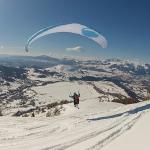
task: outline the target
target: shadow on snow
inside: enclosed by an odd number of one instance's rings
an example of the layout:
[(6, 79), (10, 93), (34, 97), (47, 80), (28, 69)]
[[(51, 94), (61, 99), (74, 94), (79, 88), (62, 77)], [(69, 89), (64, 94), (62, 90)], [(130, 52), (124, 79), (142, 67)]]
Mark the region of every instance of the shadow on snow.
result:
[(137, 113), (145, 110), (150, 109), (150, 104), (147, 104), (147, 105), (135, 108), (135, 109), (120, 113), (113, 115), (108, 116), (100, 117), (89, 119), (86, 120), (91, 121), (96, 121), (101, 120), (110, 119), (114, 118), (119, 117), (125, 114), (130, 114), (128, 115), (132, 114), (130, 115), (135, 114)]

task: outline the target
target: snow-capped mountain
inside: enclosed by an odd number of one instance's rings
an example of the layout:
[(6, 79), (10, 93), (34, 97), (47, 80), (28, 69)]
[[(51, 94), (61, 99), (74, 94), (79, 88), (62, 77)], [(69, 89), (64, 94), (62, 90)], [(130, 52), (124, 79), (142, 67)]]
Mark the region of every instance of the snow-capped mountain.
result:
[[(62, 149), (73, 150), (80, 149), (84, 150), (89, 149), (91, 150), (96, 149), (108, 150), (117, 149), (129, 149), (132, 143), (136, 144), (136, 150), (141, 149), (141, 142), (145, 150), (149, 149), (148, 142), (142, 139), (146, 136), (149, 140), (149, 136), (148, 132), (143, 132), (144, 136), (140, 136), (142, 125), (148, 131), (149, 127), (144, 125), (145, 120), (149, 124), (148, 118), (149, 116), (150, 104), (148, 100), (150, 99), (150, 65), (116, 59), (105, 60), (91, 59), (58, 58), (54, 58), (46, 56), (32, 57), (10, 57), (7, 59), (0, 59), (0, 132), (0, 149), (5, 150), (18, 150), (23, 149), (27, 150), (58, 149)], [(75, 92), (80, 92), (80, 100), (79, 109), (73, 106), (73, 101), (70, 96)], [(120, 148), (120, 142), (130, 139), (129, 143)], [(129, 132), (127, 131), (133, 127), (133, 129)], [(137, 123), (138, 119), (141, 124)], [(135, 138), (134, 133), (138, 136)], [(140, 142), (136, 143), (139, 138)], [(122, 105), (124, 104), (131, 104), (129, 105)]]
[(14, 56), (7, 58), (0, 61), (0, 75), (1, 91), (2, 91), (0, 96), (1, 102), (4, 97), (8, 102), (18, 99), (23, 100), (20, 98), (29, 99), (24, 91), (31, 88), (36, 86), (40, 88), (45, 85), (54, 83), (59, 82), (79, 82), (83, 84), (85, 83), (93, 87), (95, 91), (99, 94), (99, 101), (111, 101), (123, 103), (133, 103), (144, 100), (148, 99), (150, 94), (150, 64), (143, 64), (135, 62), (125, 61), (117, 59), (99, 60), (87, 60), (63, 58), (54, 58), (46, 56), (29, 57), (19, 56), (14, 57)]

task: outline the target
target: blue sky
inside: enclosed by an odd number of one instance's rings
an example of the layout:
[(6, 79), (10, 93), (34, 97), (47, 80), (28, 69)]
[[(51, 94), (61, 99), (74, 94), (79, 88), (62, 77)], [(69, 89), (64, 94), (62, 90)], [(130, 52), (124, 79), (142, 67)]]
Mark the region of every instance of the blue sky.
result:
[[(69, 34), (58, 34), (47, 36), (38, 40), (32, 44), (30, 54), (39, 54), (58, 53), (66, 55), (100, 56), (101, 57), (111, 58), (113, 57), (131, 59), (137, 59), (145, 61), (150, 61), (150, 0), (0, 0), (0, 54), (5, 53), (24, 54), (24, 46), (28, 38), (33, 34), (39, 30), (48, 26), (55, 25), (71, 23), (75, 23), (75, 22), (83, 24), (92, 28), (104, 35), (108, 41), (108, 48), (104, 49), (100, 47), (92, 41), (86, 38), (81, 37), (77, 35)], [(67, 48), (71, 48), (74, 47), (82, 47), (83, 51), (77, 52), (66, 51)]]

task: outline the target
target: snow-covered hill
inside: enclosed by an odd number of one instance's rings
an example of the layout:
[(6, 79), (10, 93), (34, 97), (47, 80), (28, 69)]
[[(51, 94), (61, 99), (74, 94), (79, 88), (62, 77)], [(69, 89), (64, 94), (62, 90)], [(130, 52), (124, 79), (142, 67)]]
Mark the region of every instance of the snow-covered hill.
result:
[[(117, 138), (105, 147), (104, 146), (103, 150), (125, 150), (129, 149), (138, 150), (148, 150), (150, 146), (149, 141), (150, 137), (149, 130), (150, 130), (149, 126), (150, 122), (149, 120), (150, 116), (150, 112), (146, 112), (148, 113), (145, 113), (133, 127), (133, 128), (120, 136), (120, 137)], [(148, 105), (144, 107), (148, 107)]]
[[(150, 103), (149, 101), (131, 105), (125, 106), (120, 104), (114, 103), (102, 103), (97, 100), (99, 99), (91, 98), (80, 102), (80, 109), (74, 108), (72, 104), (68, 104), (64, 105), (65, 110), (59, 116), (48, 118), (42, 116), (40, 117), (18, 117), (20, 118), (12, 117), (0, 117), (0, 150), (18, 150), (22, 149), (27, 150), (39, 150), (48, 149), (59, 150), (57, 149), (66, 150), (75, 150), (80, 149), (82, 150), (91, 149), (89, 150), (105, 148), (109, 150), (114, 150), (119, 149), (123, 142), (123, 146), (121, 149), (125, 148), (131, 149), (133, 143), (137, 143), (135, 144), (136, 150), (140, 150), (141, 146), (145, 150), (149, 150), (149, 142), (146, 141), (149, 137), (149, 123)], [(142, 134), (141, 127), (145, 134), (143, 139), (141, 139)], [(129, 143), (126, 142), (133, 137), (132, 141)]]
[[(6, 59), (0, 59), (0, 129), (0, 150), (18, 150), (22, 149), (27, 150), (47, 150), (51, 149), (58, 150), (66, 150), (102, 149), (106, 150), (127, 149), (131, 149), (132, 144), (135, 150), (141, 149), (148, 150), (150, 145), (147, 140), (149, 137), (149, 126), (145, 125), (150, 123), (148, 119), (150, 112), (150, 84), (150, 65), (115, 59), (106, 60), (90, 59), (60, 58), (54, 58), (46, 56), (32, 57), (21, 57), (9, 57)], [(81, 95), (80, 100), (79, 109), (73, 106), (72, 99), (68, 96), (79, 91)], [(124, 104), (131, 104), (129, 105), (122, 105)], [(145, 135), (146, 140), (143, 139)]]
[[(70, 91), (70, 84), (77, 82), (80, 85), (76, 87), (76, 91), (80, 90), (79, 86), (85, 85), (93, 90), (97, 93), (96, 97), (98, 97), (100, 101), (104, 101), (117, 102), (126, 104), (133, 103), (149, 99), (150, 97), (150, 85), (149, 64), (145, 64), (137, 63), (115, 59), (106, 60), (90, 59), (92, 60), (86, 59), (87, 60), (82, 59), (62, 58), (54, 58), (46, 56), (30, 57), (16, 56), (18, 57), (8, 57), (10, 58), (0, 60), (1, 65), (0, 68), (0, 101), (6, 108), (8, 104), (11, 106), (16, 107), (20, 107), (20, 104), (30, 105), (31, 101), (46, 101), (50, 102), (50, 99), (53, 99), (53, 96), (50, 91), (55, 91), (56, 93), (57, 84), (64, 85), (65, 89), (64, 91), (68, 96), (71, 91), (73, 93), (72, 88)], [(41, 91), (49, 89), (44, 96), (44, 93), (39, 94)], [(54, 99), (60, 100), (60, 97), (56, 99), (60, 94), (57, 94)], [(68, 100), (67, 95), (64, 100)], [(90, 92), (86, 91), (85, 93), (87, 94)], [(58, 91), (61, 93), (59, 88)]]

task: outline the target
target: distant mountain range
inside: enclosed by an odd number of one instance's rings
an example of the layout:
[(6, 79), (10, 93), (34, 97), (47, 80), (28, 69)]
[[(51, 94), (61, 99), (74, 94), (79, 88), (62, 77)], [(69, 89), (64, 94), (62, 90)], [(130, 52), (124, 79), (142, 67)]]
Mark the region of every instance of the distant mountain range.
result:
[(75, 59), (63, 58), (57, 58), (51, 57), (44, 55), (40, 56), (8, 56), (0, 57), (0, 65), (12, 67), (27, 67), (42, 68), (46, 68), (58, 65), (60, 64), (65, 65), (72, 65), (76, 68), (78, 64), (81, 67), (82, 64), (82, 68), (86, 68), (85, 67), (90, 70), (100, 71), (104, 71), (108, 70), (113, 71), (121, 71), (121, 72), (133, 74), (138, 75), (150, 75), (150, 64), (143, 64), (135, 62), (126, 61), (118, 59), (97, 60), (87, 60), (85, 61), (80, 59), (80, 60)]
[[(11, 85), (15, 83), (20, 85), (22, 90), (27, 87), (33, 86), (51, 84), (49, 83), (64, 81), (79, 81), (85, 82), (91, 85), (99, 92), (105, 96), (114, 97), (110, 99), (121, 99), (127, 97), (126, 95), (131, 98), (137, 101), (139, 100), (143, 100), (149, 97), (150, 93), (150, 64), (143, 64), (135, 62), (121, 60), (119, 59), (111, 59), (103, 60), (93, 59), (89, 60), (68, 58), (55, 58), (43, 55), (44, 56), (35, 56), (37, 57), (29, 56), (8, 56), (0, 57), (0, 83), (2, 87), (6, 85), (11, 87)], [(115, 94), (110, 92), (103, 91), (103, 86), (99, 88), (99, 85), (94, 84), (101, 82), (107, 82), (111, 84), (115, 85), (127, 93), (122, 95), (119, 91)]]

